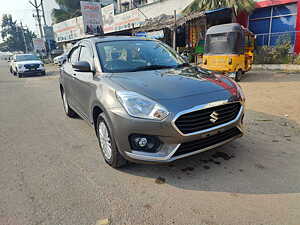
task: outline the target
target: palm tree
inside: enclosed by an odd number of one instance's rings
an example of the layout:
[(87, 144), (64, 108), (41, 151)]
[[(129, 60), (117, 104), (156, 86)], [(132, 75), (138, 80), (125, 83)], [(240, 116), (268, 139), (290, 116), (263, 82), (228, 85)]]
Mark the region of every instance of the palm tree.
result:
[(190, 4), (183, 10), (183, 14), (188, 14), (195, 11), (208, 10), (216, 9), (224, 7), (232, 8), (236, 14), (237, 16), (239, 12), (247, 11), (245, 12), (251, 12), (255, 7), (255, 1), (253, 0), (195, 0)]

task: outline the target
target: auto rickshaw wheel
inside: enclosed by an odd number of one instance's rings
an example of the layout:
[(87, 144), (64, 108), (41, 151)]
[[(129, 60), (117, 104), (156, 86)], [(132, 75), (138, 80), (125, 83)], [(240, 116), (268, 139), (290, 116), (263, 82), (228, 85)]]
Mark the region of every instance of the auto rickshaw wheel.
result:
[(239, 82), (241, 79), (243, 72), (242, 70), (238, 70), (235, 75), (235, 81)]

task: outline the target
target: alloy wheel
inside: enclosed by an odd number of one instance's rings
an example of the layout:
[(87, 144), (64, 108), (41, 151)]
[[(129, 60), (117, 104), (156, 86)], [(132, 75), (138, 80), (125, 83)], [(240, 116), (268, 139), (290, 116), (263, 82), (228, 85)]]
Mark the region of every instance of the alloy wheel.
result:
[(110, 138), (108, 129), (104, 121), (101, 121), (99, 124), (98, 132), (100, 141), (101, 148), (106, 159), (110, 160), (112, 156), (112, 151), (111, 140)]
[(69, 107), (68, 106), (66, 95), (64, 91), (63, 93), (63, 102), (64, 108), (66, 113), (68, 113), (69, 108), (68, 110)]

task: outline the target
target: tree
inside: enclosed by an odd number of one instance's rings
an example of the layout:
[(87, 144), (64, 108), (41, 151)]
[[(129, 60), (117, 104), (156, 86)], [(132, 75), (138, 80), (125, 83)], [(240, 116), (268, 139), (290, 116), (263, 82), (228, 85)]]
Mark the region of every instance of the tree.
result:
[(24, 37), (25, 37), (26, 44), (28, 48), (28, 50), (32, 50), (32, 39), (36, 37), (36, 35), (32, 32), (27, 29), (25, 29), (18, 25), (17, 23), (18, 22), (13, 20), (11, 15), (5, 14), (4, 14), (1, 21), (1, 36), (3, 40), (3, 44), (2, 42), (0, 46), (0, 51), (21, 51), (25, 52), (26, 48), (25, 46)]
[(186, 7), (183, 11), (184, 14), (188, 14), (195, 11), (208, 10), (216, 9), (225, 7), (232, 8), (236, 14), (237, 15), (241, 12), (251, 12), (255, 7), (255, 1), (253, 0), (194, 0), (191, 4)]
[[(81, 15), (80, 6), (80, 1), (82, 0), (55, 0), (58, 5), (59, 5), (59, 9), (53, 9), (52, 12), (52, 18), (55, 24), (56, 23), (57, 23), (70, 19)], [(95, 2), (100, 2), (100, 0), (96, 0)], [(88, 1), (93, 1), (91, 0), (85, 0)]]

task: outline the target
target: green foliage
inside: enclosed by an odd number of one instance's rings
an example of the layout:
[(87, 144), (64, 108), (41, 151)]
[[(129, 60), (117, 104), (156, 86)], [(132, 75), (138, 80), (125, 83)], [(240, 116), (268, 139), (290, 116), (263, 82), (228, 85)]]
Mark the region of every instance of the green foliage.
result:
[(255, 1), (253, 0), (194, 0), (191, 4), (186, 7), (183, 11), (184, 14), (188, 14), (195, 11), (209, 10), (221, 8), (225, 7), (232, 8), (235, 12), (237, 14), (240, 12), (247, 11), (245, 12), (250, 12), (255, 9)]
[[(54, 22), (55, 23), (57, 23), (70, 19), (81, 15), (80, 6), (80, 0), (55, 0), (57, 4), (58, 4), (60, 8), (58, 9), (53, 9), (51, 15)], [(95, 2), (100, 2), (100, 0), (96, 0)], [(91, 0), (85, 0), (88, 1), (93, 1)]]
[(294, 64), (300, 65), (300, 54), (298, 55), (296, 55), (292, 61), (293, 61), (293, 65)]
[(292, 58), (289, 53), (292, 47), (291, 44), (291, 40), (289, 36), (284, 35), (280, 37), (277, 40), (276, 46), (263, 46), (259, 48), (256, 50), (255, 59), (255, 64), (286, 64), (291, 62)]
[(4, 41), (1, 43), (0, 47), (0, 51), (21, 51), (25, 52), (25, 46), (23, 34), (24, 31), (24, 34), (26, 43), (29, 48), (29, 50), (32, 50), (32, 39), (36, 37), (36, 35), (32, 32), (27, 29), (22, 29), (22, 27), (18, 25), (16, 21), (13, 20), (11, 15), (4, 14), (1, 21), (1, 36)]

